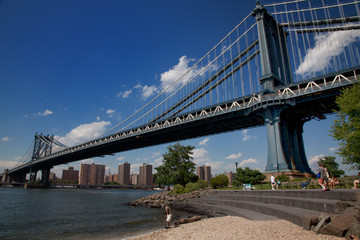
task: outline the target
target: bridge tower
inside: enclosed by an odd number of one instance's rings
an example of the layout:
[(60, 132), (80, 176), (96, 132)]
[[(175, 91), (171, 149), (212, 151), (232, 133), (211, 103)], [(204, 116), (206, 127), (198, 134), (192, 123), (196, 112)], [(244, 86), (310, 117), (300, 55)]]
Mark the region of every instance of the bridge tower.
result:
[[(312, 173), (307, 161), (302, 135), (303, 131), (303, 124), (307, 121), (301, 116), (293, 116), (286, 111), (291, 105), (278, 104), (278, 105), (268, 106), (261, 111), (267, 130), (268, 152), (267, 163), (265, 171), (269, 173), (275, 173), (283, 172), (296, 174), (297, 173)], [(257, 22), (257, 26), (259, 41), (261, 68), (261, 74), (260, 81), (263, 87), (263, 95), (276, 92), (276, 87), (283, 85), (287, 85), (292, 83), (292, 77), (286, 39), (287, 34), (283, 28), (275, 20), (257, 0), (253, 15)]]
[[(32, 158), (30, 162), (31, 163), (39, 158), (48, 156), (51, 154), (53, 141), (53, 137), (47, 136), (45, 136), (41, 134), (39, 136), (36, 132), (34, 145)], [(41, 170), (42, 173), (41, 182), (43, 184), (46, 186), (49, 185), (49, 181), (50, 171), (51, 167), (46, 167), (42, 169), (35, 169), (31, 167), (30, 170), (30, 177), (29, 181), (34, 184), (36, 180), (37, 171)]]
[(287, 33), (285, 31), (275, 20), (260, 3), (259, 0), (257, 0), (255, 10), (254, 8), (253, 15), (257, 22), (257, 26), (259, 41), (260, 55), (262, 75), (261, 74), (260, 81), (263, 86), (263, 92), (265, 93), (274, 91), (274, 87), (281, 85), (286, 85), (292, 83), (292, 78), (286, 40)]

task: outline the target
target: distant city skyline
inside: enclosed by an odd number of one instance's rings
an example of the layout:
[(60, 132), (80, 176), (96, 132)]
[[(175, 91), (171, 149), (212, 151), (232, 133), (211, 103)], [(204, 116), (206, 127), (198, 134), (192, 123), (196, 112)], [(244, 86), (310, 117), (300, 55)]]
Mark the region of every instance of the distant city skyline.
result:
[[(105, 171), (106, 166), (104, 165), (92, 163), (92, 164), (80, 164), (80, 170), (76, 170), (72, 165), (67, 169), (62, 169), (62, 176), (58, 176), (53, 172), (51, 172), (52, 177), (50, 179), (58, 178), (65, 181), (77, 181), (81, 185), (101, 185), (108, 182), (116, 182), (122, 185), (128, 185), (132, 184), (137, 185), (143, 185), (148, 186), (153, 185), (152, 169), (152, 165), (144, 163), (139, 168), (139, 174), (130, 173), (130, 167), (132, 165), (127, 162), (118, 165), (118, 172), (112, 175), (110, 169), (106, 174)], [(38, 175), (38, 179), (42, 178)]]

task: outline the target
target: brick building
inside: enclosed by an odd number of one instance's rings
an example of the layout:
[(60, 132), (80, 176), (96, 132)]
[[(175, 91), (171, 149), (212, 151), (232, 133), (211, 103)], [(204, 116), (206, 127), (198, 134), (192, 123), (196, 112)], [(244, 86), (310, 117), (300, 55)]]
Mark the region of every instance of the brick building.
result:
[(196, 172), (197, 175), (200, 180), (204, 180), (208, 182), (209, 184), (212, 177), (211, 171), (211, 167), (210, 166), (206, 166), (204, 165), (202, 166), (197, 167)]
[(126, 185), (130, 185), (130, 164), (127, 162), (124, 163), (118, 166), (118, 182), (121, 184)]
[(80, 171), (79, 184), (84, 185), (102, 185), (104, 184), (105, 166), (106, 165), (97, 165), (93, 163), (91, 164), (81, 164), (80, 169)]
[(144, 163), (143, 166), (140, 166), (139, 171), (139, 183), (140, 185), (151, 186), (153, 185), (152, 170), (152, 165)]
[(71, 181), (78, 182), (79, 180), (79, 172), (78, 170), (74, 170), (74, 167), (69, 167), (68, 170), (63, 170), (62, 173), (62, 180), (67, 181)]

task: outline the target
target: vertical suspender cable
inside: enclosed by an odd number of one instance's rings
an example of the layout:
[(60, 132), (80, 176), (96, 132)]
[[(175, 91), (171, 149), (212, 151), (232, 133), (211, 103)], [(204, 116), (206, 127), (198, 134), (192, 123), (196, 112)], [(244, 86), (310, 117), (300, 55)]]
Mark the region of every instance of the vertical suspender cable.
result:
[[(252, 80), (253, 80), (252, 76), (251, 72), (252, 74), (251, 66), (250, 62), (247, 63), (248, 69), (249, 82), (250, 90), (250, 94), (254, 93), (253, 92), (253, 87)], [(248, 40), (248, 34), (245, 35), (246, 49), (249, 45)], [(249, 58), (249, 52), (247, 52), (247, 58)], [(245, 24), (245, 28), (247, 29), (246, 25), (246, 21)]]
[[(308, 5), (310, 10), (311, 19), (313, 23), (312, 27), (313, 26), (316, 29), (320, 27), (319, 23), (318, 22), (316, 26), (315, 23), (318, 20), (316, 10), (312, 9), (312, 6), (310, 1), (308, 1)], [(314, 42), (315, 40), (315, 36), (317, 35), (321, 35), (320, 30), (317, 30), (314, 34)], [(325, 75), (325, 69), (320, 70), (322, 71), (322, 75)]]
[[(289, 38), (292, 51), (292, 56), (293, 60), (294, 68), (298, 66), (297, 63), (295, 56), (295, 52), (294, 48), (293, 37), (294, 34), (298, 34), (295, 32), (289, 32)], [(290, 22), (290, 20), (288, 14), (289, 14), (287, 10), (287, 6), (285, 4), (286, 20), (289, 24)], [(298, 80), (298, 76), (296, 73), (296, 80)]]
[[(300, 28), (303, 29), (302, 18), (299, 10), (299, 6), (298, 3), (296, 3), (298, 16), (300, 25)], [(302, 35), (301, 38), (302, 36), (303, 48), (305, 52), (307, 48), (306, 47), (305, 39), (304, 34), (300, 34)], [(305, 53), (306, 55), (306, 52)]]
[[(233, 89), (229, 90), (230, 91), (232, 90), (232, 98), (230, 95), (230, 98), (235, 99), (235, 80), (233, 65), (233, 60), (232, 62), (233, 57), (232, 48), (233, 48), (231, 45), (230, 50), (230, 54), (231, 70), (231, 79), (232, 85), (231, 83), (232, 87), (231, 88)], [(230, 40), (231, 42), (231, 38), (230, 36)]]

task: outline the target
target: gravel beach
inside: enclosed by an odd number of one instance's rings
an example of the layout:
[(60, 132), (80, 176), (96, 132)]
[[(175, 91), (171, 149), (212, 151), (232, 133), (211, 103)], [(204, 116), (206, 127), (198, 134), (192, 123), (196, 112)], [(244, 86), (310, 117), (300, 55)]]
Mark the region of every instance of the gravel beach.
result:
[(175, 228), (167, 229), (140, 236), (133, 238), (129, 238), (132, 240), (152, 240), (156, 239), (169, 240), (181, 240), (185, 239), (202, 240), (217, 240), (222, 239), (231, 240), (248, 239), (267, 240), (292, 239), (305, 240), (346, 239), (333, 236), (325, 235), (318, 235), (314, 232), (305, 230), (298, 226), (290, 222), (284, 220), (260, 221), (253, 221), (241, 217), (225, 216), (224, 217), (210, 218), (191, 223), (181, 225)]

